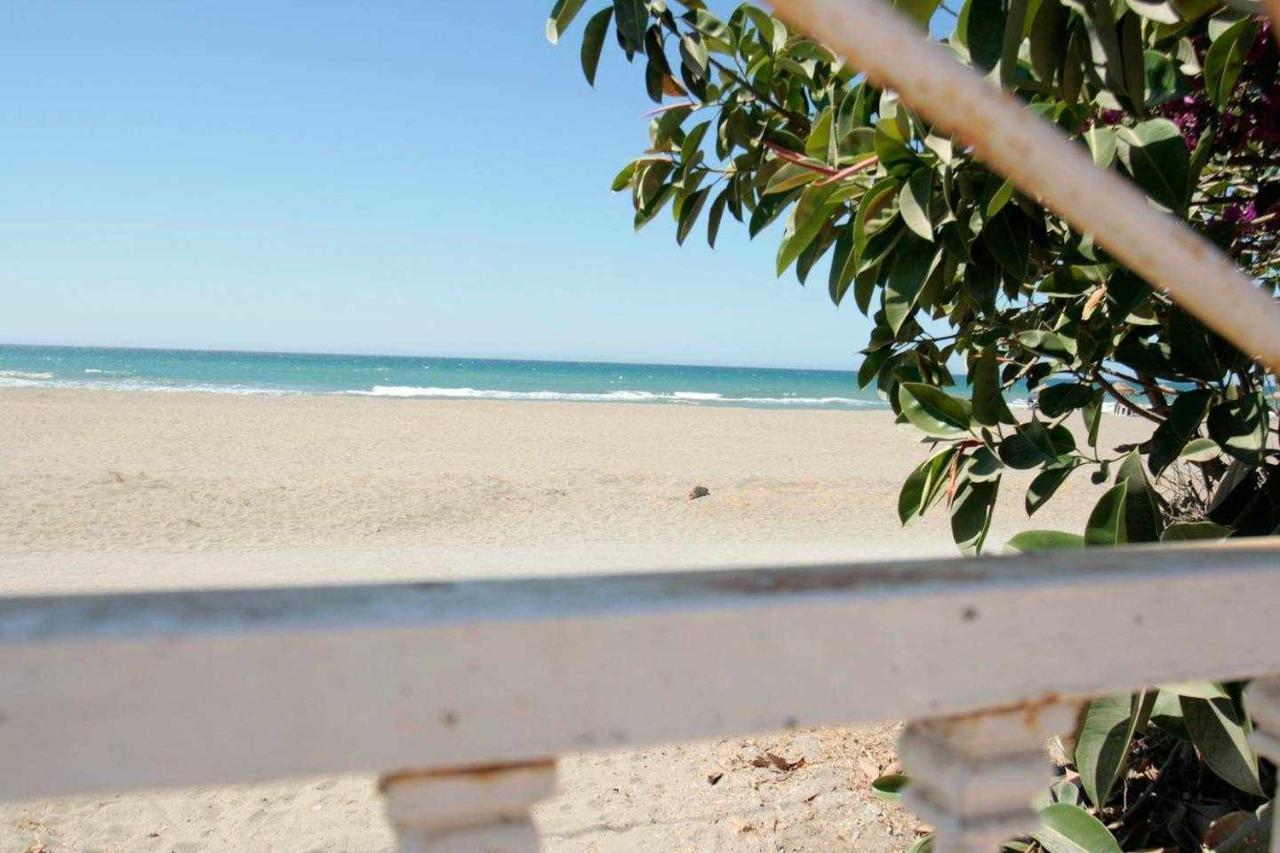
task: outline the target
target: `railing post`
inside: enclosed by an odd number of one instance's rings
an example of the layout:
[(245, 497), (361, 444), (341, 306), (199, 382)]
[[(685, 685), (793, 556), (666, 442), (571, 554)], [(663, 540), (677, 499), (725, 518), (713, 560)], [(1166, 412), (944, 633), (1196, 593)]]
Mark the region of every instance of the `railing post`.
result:
[(936, 828), (934, 850), (940, 853), (993, 853), (1001, 841), (1032, 831), (1038, 823), (1030, 801), (1050, 781), (1051, 769), (1047, 748), (1047, 738), (1070, 730), (1075, 723), (1080, 706), (1051, 699), (1019, 707), (908, 723), (900, 739), (899, 754), (913, 781), (903, 794), (904, 804), (916, 815)]
[(554, 792), (556, 781), (555, 763), (552, 759), (532, 762), (426, 771), (408, 771), (386, 776), (380, 782), (388, 817), (397, 834), (402, 853), (532, 853), (539, 849), (538, 835), (530, 817), (530, 807)]
[[(1255, 679), (1246, 689), (1245, 706), (1255, 728), (1250, 735), (1250, 742), (1257, 753), (1280, 765), (1280, 675)], [(1272, 853), (1280, 853), (1280, 817), (1273, 818), (1271, 849)]]

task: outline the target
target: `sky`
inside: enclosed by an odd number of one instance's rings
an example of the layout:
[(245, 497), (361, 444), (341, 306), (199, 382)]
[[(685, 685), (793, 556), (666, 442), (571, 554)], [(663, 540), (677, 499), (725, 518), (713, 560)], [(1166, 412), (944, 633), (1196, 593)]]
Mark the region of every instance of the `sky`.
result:
[(666, 213), (635, 234), (628, 195), (608, 192), (613, 174), (648, 143), (642, 73), (607, 44), (594, 91), (582, 78), (578, 55), (582, 24), (602, 0), (591, 0), (558, 47), (543, 36), (550, 1), (384, 2), (55, 3), (9, 2), (0, 14), (0, 90), (5, 178), (0, 210), (0, 342), (852, 368), (870, 327), (852, 304), (836, 309), (827, 298), (824, 264), (805, 288), (772, 272), (780, 225), (753, 240), (727, 215), (715, 251), (708, 249), (700, 228), (679, 248)]

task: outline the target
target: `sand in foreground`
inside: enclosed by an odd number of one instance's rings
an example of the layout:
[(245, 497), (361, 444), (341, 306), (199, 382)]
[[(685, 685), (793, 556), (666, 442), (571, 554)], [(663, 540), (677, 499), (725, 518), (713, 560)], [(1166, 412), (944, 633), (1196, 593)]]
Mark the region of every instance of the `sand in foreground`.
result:
[[(146, 588), (371, 582), (424, 577), (463, 577), (953, 555), (944, 514), (901, 530), (894, 509), (901, 480), (928, 450), (883, 412), (781, 411), (638, 405), (422, 401), (308, 397), (276, 398), (186, 394), (10, 390), (0, 392), (0, 421), (6, 429), (0, 485), (0, 593), (7, 595)], [(562, 765), (562, 793), (537, 815), (550, 850), (895, 850), (911, 840), (911, 819), (868, 798), (866, 774), (889, 759), (891, 726), (848, 731), (820, 730), (570, 757)], [(367, 778), (0, 805), (0, 851), (51, 850), (388, 850), (391, 843)], [(1079, 528), (1098, 492), (1079, 476), (1034, 520), (1037, 527)], [(992, 539), (997, 543), (1027, 525), (1021, 506), (1028, 476), (1007, 477)], [(807, 762), (788, 774), (750, 763), (764, 749)], [(1148, 431), (1136, 421), (1111, 420), (1108, 439), (1143, 439)], [(695, 485), (708, 487), (710, 497), (687, 500)]]

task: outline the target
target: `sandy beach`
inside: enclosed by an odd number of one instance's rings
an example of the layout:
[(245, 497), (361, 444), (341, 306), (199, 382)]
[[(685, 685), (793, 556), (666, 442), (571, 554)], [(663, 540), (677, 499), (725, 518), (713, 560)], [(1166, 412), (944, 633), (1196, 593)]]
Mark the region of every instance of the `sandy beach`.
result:
[[(0, 483), (0, 589), (7, 595), (160, 588), (371, 582), (423, 578), (605, 572), (954, 554), (944, 513), (902, 530), (895, 511), (898, 486), (929, 449), (885, 412), (761, 410), (693, 406), (415, 400), (13, 389), (0, 391), (0, 422), (5, 425)], [(867, 778), (892, 759), (893, 725), (844, 730), (811, 730), (564, 758), (559, 796), (542, 806), (537, 816), (549, 850), (899, 850), (914, 838), (914, 820), (868, 795)], [(344, 778), (201, 790), (95, 797), (0, 806), (0, 851), (264, 850), (385, 851), (391, 846), (369, 778)], [(1098, 492), (1083, 476), (1071, 480), (1033, 525), (1078, 530)], [(1021, 507), (1028, 476), (1008, 476), (990, 541), (998, 543), (1029, 524)], [(1111, 418), (1103, 442), (1145, 439), (1145, 423)], [(751, 764), (766, 749), (806, 763), (789, 773)], [(706, 498), (688, 500), (695, 485), (710, 490)]]

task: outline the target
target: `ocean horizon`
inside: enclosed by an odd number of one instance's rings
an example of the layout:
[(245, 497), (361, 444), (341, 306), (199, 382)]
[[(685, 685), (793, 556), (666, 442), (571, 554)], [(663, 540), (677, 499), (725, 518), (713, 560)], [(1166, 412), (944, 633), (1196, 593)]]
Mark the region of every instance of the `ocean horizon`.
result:
[(416, 399), (479, 399), (637, 403), (764, 408), (885, 409), (889, 405), (871, 388), (858, 390), (855, 371), (805, 369), (445, 357), (18, 345), (0, 344), (0, 388), (75, 388), (117, 391), (194, 392), (248, 395), (332, 395)]

